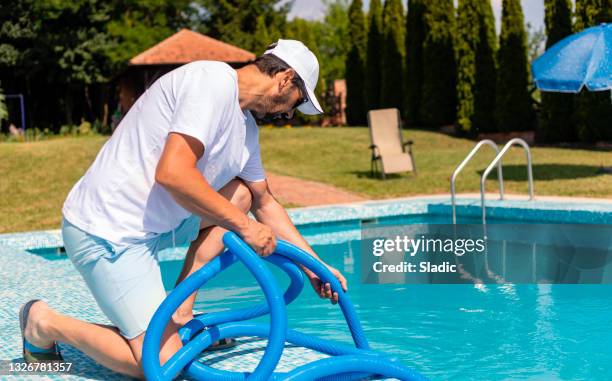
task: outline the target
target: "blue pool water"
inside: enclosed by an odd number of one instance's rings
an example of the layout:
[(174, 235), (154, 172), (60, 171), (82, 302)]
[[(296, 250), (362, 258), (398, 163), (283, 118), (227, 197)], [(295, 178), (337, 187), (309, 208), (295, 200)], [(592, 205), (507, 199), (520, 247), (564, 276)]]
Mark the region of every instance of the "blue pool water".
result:
[[(373, 348), (396, 355), (407, 365), (413, 367), (434, 380), (612, 380), (612, 285), (425, 285), (369, 285), (360, 283), (359, 242), (354, 239), (344, 242), (312, 246), (316, 252), (328, 263), (342, 271), (349, 280), (349, 292)], [(318, 298), (307, 283), (301, 296), (288, 308), (289, 327), (328, 339), (352, 343), (339, 308)], [(198, 294), (196, 309), (209, 312), (242, 307), (263, 301), (263, 295), (242, 264), (236, 264), (206, 285)], [(303, 234), (313, 235), (355, 230), (350, 223), (303, 227)], [(162, 270), (167, 289), (172, 288), (182, 265), (181, 261), (162, 261)], [(440, 222), (437, 217), (423, 215), (390, 219), (378, 223), (417, 222)], [(274, 269), (283, 287), (288, 283), (281, 272)]]
[[(288, 210), (289, 215), (322, 258), (342, 271), (349, 279), (349, 291), (371, 344), (376, 349), (398, 356), (403, 363), (436, 380), (612, 380), (612, 286), (592, 285), (467, 285), (373, 285), (360, 284), (359, 228), (365, 223), (378, 225), (397, 224), (446, 224), (450, 222), (451, 202), (445, 197), (424, 197)], [(0, 360), (21, 361), (21, 342), (17, 314), (20, 306), (30, 298), (46, 299), (57, 311), (82, 320), (106, 324), (110, 323), (98, 307), (82, 278), (59, 248), (63, 245), (59, 230), (0, 234), (0, 331)], [(577, 202), (539, 199), (535, 202), (515, 200), (488, 201), (487, 218), (489, 222), (515, 223), (612, 224), (612, 202)], [(288, 309), (290, 326), (307, 333), (350, 344), (350, 337), (338, 307), (320, 299), (306, 286), (302, 294)], [(264, 301), (259, 288), (239, 263), (203, 287), (195, 307), (202, 311), (215, 311), (249, 305)], [(233, 370), (252, 370), (259, 360), (265, 341), (246, 340), (231, 354), (206, 354), (199, 360), (220, 369)], [(45, 375), (32, 378), (38, 379), (113, 380), (121, 378), (98, 364), (70, 345), (61, 343), (62, 351), (66, 360), (74, 363), (76, 372), (73, 376)], [(162, 270), (167, 290), (173, 289), (187, 248), (175, 248), (160, 253)], [(278, 371), (288, 371), (320, 357), (306, 350), (286, 346)], [(479, 223), (481, 210), (479, 200), (460, 198), (457, 211), (462, 223)], [(284, 275), (274, 269), (284, 287), (287, 282)], [(21, 375), (7, 376), (0, 379), (24, 379)]]

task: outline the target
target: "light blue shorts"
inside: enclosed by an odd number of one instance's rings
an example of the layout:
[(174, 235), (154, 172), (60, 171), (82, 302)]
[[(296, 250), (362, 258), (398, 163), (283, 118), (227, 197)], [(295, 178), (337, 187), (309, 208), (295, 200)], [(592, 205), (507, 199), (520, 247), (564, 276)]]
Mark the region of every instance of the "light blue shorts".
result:
[(153, 238), (123, 246), (119, 246), (104, 239), (90, 234), (73, 225), (63, 217), (61, 230), (65, 249), (68, 256), (85, 281), (102, 311), (126, 339), (131, 339), (145, 332), (154, 313), (166, 296), (159, 264), (158, 251), (173, 246), (185, 246), (198, 237), (200, 222), (200, 216), (193, 215), (186, 219), (172, 232), (163, 233)]

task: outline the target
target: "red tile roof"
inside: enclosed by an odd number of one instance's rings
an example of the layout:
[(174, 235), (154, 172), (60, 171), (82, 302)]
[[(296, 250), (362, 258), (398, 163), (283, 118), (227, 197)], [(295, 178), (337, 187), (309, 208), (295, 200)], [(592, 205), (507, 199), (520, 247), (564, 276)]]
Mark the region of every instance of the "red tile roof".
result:
[(182, 30), (160, 42), (154, 46), (140, 53), (129, 61), (130, 65), (180, 64), (191, 62), (197, 60), (211, 60), (229, 62), (243, 62), (251, 60), (256, 57), (253, 53), (193, 31), (186, 29)]

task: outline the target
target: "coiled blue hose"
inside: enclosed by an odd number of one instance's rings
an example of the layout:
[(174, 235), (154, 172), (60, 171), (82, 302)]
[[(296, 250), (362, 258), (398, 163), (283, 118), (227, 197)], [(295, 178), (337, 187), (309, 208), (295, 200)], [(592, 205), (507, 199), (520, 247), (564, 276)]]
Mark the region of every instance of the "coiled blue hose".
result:
[[(181, 282), (165, 299), (155, 313), (146, 332), (143, 346), (142, 361), (145, 377), (149, 380), (171, 380), (183, 371), (195, 379), (228, 381), (255, 380), (341, 380), (362, 379), (369, 376), (390, 377), (406, 380), (426, 380), (422, 375), (400, 364), (398, 360), (371, 350), (348, 294), (343, 291), (339, 282), (322, 263), (301, 249), (287, 242), (279, 240), (274, 254), (265, 258), (287, 273), (291, 282), (283, 296), (273, 275), (257, 254), (233, 232), (227, 232), (222, 239), (228, 250)], [(195, 291), (217, 274), (232, 265), (238, 260), (242, 261), (255, 278), (262, 289), (266, 299), (265, 303), (257, 306), (201, 315), (195, 318), (178, 331), (184, 346), (162, 366), (158, 360), (162, 335), (175, 310)], [(330, 283), (332, 291), (338, 293), (340, 306), (348, 325), (356, 347), (332, 342), (309, 336), (287, 328), (286, 305), (296, 299), (303, 287), (305, 277), (295, 263), (303, 265), (312, 271), (325, 283)], [(201, 351), (221, 338), (248, 336), (268, 337), (268, 342), (263, 357), (253, 372), (232, 372), (215, 369), (193, 360), (198, 357)], [(296, 345), (322, 352), (332, 356), (298, 367), (287, 373), (273, 373), (281, 357), (286, 341)], [(270, 324), (251, 323), (244, 321), (270, 313)]]

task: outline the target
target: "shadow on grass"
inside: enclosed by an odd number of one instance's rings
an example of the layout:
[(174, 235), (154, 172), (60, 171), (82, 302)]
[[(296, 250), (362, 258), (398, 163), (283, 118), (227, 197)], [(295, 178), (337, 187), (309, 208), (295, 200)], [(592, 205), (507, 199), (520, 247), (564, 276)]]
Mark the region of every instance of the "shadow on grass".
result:
[[(601, 170), (601, 166), (591, 165), (569, 164), (533, 164), (532, 166), (534, 181), (547, 181), (565, 179), (574, 179), (600, 176), (604, 174)], [(519, 181), (526, 180), (527, 176), (527, 172), (526, 165), (521, 164), (503, 165), (503, 176), (504, 180)], [(497, 170), (493, 169), (489, 176), (489, 179), (497, 179)], [(476, 171), (481, 177), (485, 169)]]
[[(369, 170), (367, 171), (351, 171), (350, 174), (355, 175), (359, 178), (364, 178), (378, 180), (383, 180), (380, 173), (375, 173), (373, 176)], [(396, 174), (398, 173), (392, 174), (387, 174), (385, 180), (402, 179), (410, 179), (415, 177), (414, 173), (405, 172), (407, 173)]]

